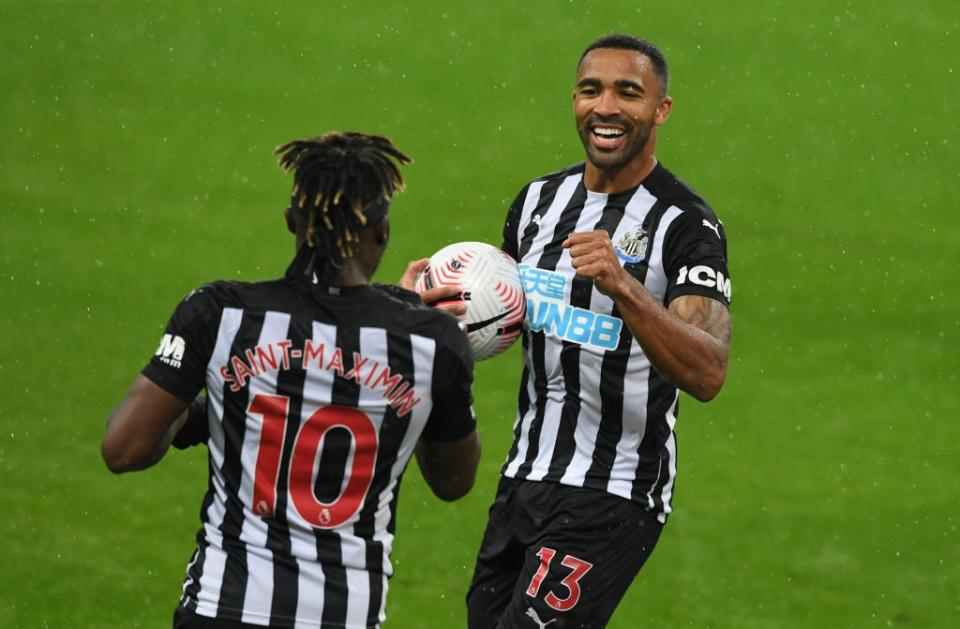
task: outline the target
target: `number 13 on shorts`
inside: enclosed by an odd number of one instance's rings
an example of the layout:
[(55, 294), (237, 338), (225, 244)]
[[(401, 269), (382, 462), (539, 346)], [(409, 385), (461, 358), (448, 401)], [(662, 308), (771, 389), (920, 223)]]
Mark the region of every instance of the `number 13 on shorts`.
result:
[[(570, 555), (565, 555), (559, 563), (571, 571), (559, 582), (567, 591), (557, 593), (549, 590), (544, 597), (544, 602), (553, 609), (562, 612), (572, 609), (579, 601), (581, 593), (580, 580), (594, 565), (591, 563)], [(532, 578), (525, 593), (532, 598), (536, 598), (543, 582), (549, 571), (551, 563), (557, 554), (556, 550), (544, 546), (536, 553), (540, 560), (539, 568)]]

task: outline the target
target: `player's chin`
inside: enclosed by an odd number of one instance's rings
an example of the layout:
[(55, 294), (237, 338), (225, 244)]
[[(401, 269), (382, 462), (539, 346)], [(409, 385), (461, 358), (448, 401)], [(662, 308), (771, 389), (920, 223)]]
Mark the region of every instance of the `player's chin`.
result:
[(587, 152), (588, 158), (593, 166), (600, 170), (617, 170), (621, 168), (629, 162), (628, 152), (622, 147), (613, 150), (599, 148), (591, 146)]

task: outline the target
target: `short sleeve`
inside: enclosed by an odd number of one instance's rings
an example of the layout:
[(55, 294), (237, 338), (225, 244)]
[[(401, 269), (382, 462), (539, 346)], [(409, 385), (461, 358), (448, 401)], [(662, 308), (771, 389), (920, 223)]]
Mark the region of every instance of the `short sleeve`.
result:
[(433, 407), (421, 436), (428, 441), (441, 442), (449, 442), (461, 439), (473, 432), (476, 426), (476, 421), (472, 405), (473, 358), (466, 334), (457, 328), (438, 341), (433, 373)]
[(526, 198), (529, 188), (529, 184), (519, 193), (509, 208), (504, 222), (503, 235), (503, 240), (501, 249), (517, 261), (518, 258), (519, 245), (518, 238), (518, 230), (524, 202)]
[(710, 211), (685, 211), (677, 220), (668, 233), (664, 249), (664, 268), (668, 281), (665, 299), (666, 304), (683, 295), (698, 295), (715, 299), (729, 306), (731, 300), (732, 288), (728, 270), (726, 233), (722, 224)]
[(206, 368), (213, 350), (221, 309), (208, 289), (201, 288), (192, 292), (177, 306), (166, 327), (155, 354), (141, 373), (164, 390), (186, 402), (192, 401), (204, 386)]

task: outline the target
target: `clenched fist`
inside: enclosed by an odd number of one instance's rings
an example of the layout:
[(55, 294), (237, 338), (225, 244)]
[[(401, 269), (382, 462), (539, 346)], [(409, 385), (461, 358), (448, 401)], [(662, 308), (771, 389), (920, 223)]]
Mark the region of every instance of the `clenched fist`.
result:
[(563, 247), (569, 250), (572, 265), (577, 275), (591, 278), (599, 291), (612, 297), (614, 293), (623, 288), (631, 276), (624, 270), (615, 252), (608, 233), (602, 229), (593, 231), (572, 233), (562, 244)]

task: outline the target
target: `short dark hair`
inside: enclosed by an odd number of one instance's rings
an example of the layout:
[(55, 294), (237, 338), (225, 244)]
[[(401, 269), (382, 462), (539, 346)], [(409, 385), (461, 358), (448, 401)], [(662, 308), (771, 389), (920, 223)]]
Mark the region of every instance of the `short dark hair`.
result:
[(307, 269), (297, 269), (297, 273), (312, 270), (320, 282), (328, 284), (342, 268), (344, 261), (358, 253), (359, 231), (368, 224), (369, 219), (381, 216), (386, 212), (393, 194), (404, 189), (404, 183), (397, 166), (412, 161), (385, 137), (353, 132), (331, 132), (319, 137), (289, 142), (276, 149), (281, 167), (294, 175), (291, 205), (291, 215), (295, 223), (304, 224), (307, 244), (315, 251)]
[(611, 34), (599, 38), (590, 44), (583, 52), (578, 62), (578, 70), (587, 54), (598, 48), (628, 50), (634, 50), (649, 58), (653, 66), (654, 72), (661, 83), (662, 93), (666, 95), (669, 82), (669, 68), (665, 57), (658, 47), (645, 39), (626, 34)]

